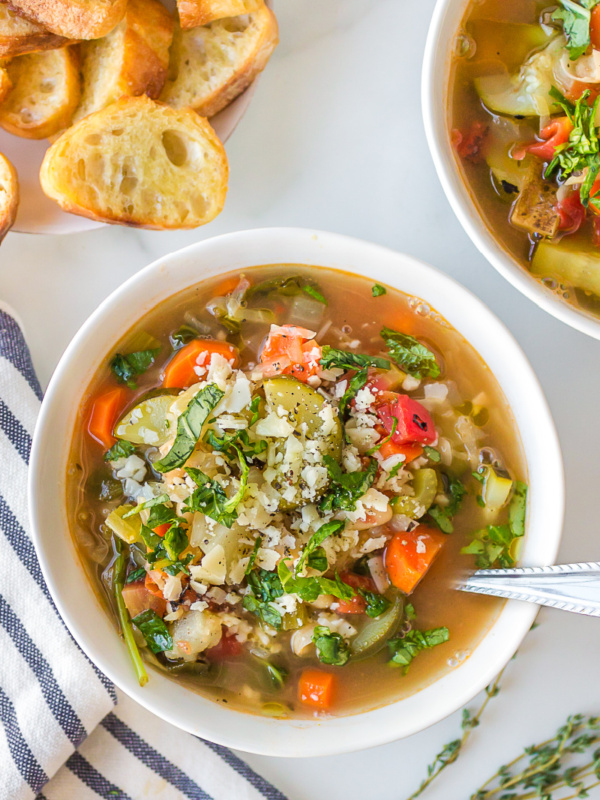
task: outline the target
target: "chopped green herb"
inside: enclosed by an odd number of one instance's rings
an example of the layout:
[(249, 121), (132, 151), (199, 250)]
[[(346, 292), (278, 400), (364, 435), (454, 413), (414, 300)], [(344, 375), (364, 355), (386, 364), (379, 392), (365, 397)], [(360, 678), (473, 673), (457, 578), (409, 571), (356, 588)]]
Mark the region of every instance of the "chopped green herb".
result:
[(159, 505), (163, 505), (170, 501), (169, 495), (165, 493), (146, 501), (140, 503), (122, 516), (123, 520), (138, 514), (143, 510)]
[(113, 461), (129, 457), (135, 450), (135, 446), (127, 441), (117, 441), (104, 455), (104, 461)]
[(348, 405), (358, 392), (366, 385), (368, 378), (368, 372), (367, 367), (358, 371), (348, 382), (347, 388), (340, 401), (339, 408), (339, 414), (341, 418), (345, 418)]
[(435, 522), (443, 533), (451, 534), (454, 529), (452, 522), (453, 517), (458, 513), (462, 504), (466, 491), (460, 480), (456, 478), (451, 478), (448, 491), (449, 501), (446, 506), (434, 505), (430, 508), (428, 514)]
[(261, 398), (257, 395), (251, 402), (249, 408), (252, 413), (252, 416), (249, 424), (251, 428), (258, 420), (260, 415), (260, 408)]
[(130, 388), (134, 389), (138, 386), (133, 378), (144, 373), (153, 363), (156, 356), (161, 348), (154, 348), (152, 349), (139, 351), (128, 354), (123, 354), (117, 353), (113, 358), (110, 364), (111, 369), (117, 380), (125, 384)]
[(405, 675), (414, 658), (421, 652), (439, 645), (449, 640), (449, 630), (445, 627), (442, 627), (425, 631), (411, 630), (403, 637), (395, 638), (388, 641), (388, 645), (391, 655), (390, 664), (402, 667)]
[(369, 617), (376, 618), (385, 612), (391, 605), (390, 601), (384, 596), (380, 594), (359, 588), (358, 589), (358, 594), (364, 598), (366, 602), (366, 613)]
[(364, 495), (373, 484), (378, 467), (376, 459), (370, 459), (369, 465), (365, 471), (360, 471), (344, 473), (338, 463), (330, 455), (324, 455), (323, 460), (331, 479), (331, 487), (320, 502), (319, 507), (321, 511), (334, 511), (342, 510), (355, 511), (357, 500)]
[(175, 440), (169, 452), (161, 459), (153, 464), (154, 468), (159, 472), (164, 473), (184, 465), (191, 455), (201, 435), (203, 427), (212, 411), (224, 396), (224, 392), (214, 384), (210, 384), (195, 394), (186, 409), (179, 417), (177, 423), (177, 432)]
[(353, 588), (342, 581), (336, 572), (334, 580), (322, 577), (295, 577), (283, 559), (277, 565), (277, 572), (283, 588), (286, 593), (298, 594), (301, 599), (306, 602), (313, 602), (321, 595), (330, 594), (340, 599), (349, 600), (356, 595)]
[(375, 368), (389, 370), (391, 365), (389, 360), (378, 356), (372, 356), (339, 350), (326, 345), (322, 349), (322, 354), (319, 362), (323, 369), (340, 368), (338, 369), (351, 370), (362, 369), (369, 366)]
[(517, 481), (514, 487), (514, 491), (509, 506), (509, 526), (514, 537), (522, 537), (525, 533), (525, 528), (526, 510), (528, 487), (524, 482)]
[(164, 621), (158, 616), (154, 610), (148, 609), (133, 618), (132, 622), (139, 629), (151, 650), (154, 654), (173, 649), (173, 640)]
[(234, 446), (238, 455), (241, 472), (239, 488), (233, 497), (228, 498), (223, 488), (216, 480), (212, 480), (199, 469), (187, 468), (186, 472), (190, 475), (198, 487), (189, 498), (184, 510), (194, 512), (199, 511), (219, 523), (230, 529), (237, 518), (236, 508), (242, 500), (246, 492), (248, 476), (250, 469), (241, 451)]
[(574, 0), (560, 0), (562, 7), (555, 10), (552, 16), (552, 20), (562, 22), (564, 34), (567, 40), (567, 47), (571, 60), (575, 60), (585, 53), (590, 44), (590, 32), (591, 10), (597, 4), (598, 0), (581, 0), (581, 2), (574, 2)]
[(511, 568), (516, 564), (515, 551), (516, 543), (525, 535), (525, 526), (527, 487), (523, 482), (516, 482), (515, 489), (508, 508), (509, 523), (501, 525), (489, 525), (485, 528), (476, 532), (470, 544), (460, 550), (462, 554), (475, 555), (475, 565), (481, 569), (486, 569), (497, 565), (502, 568)]
[(188, 325), (182, 325), (177, 331), (170, 336), (171, 342), (174, 348), (179, 348), (189, 343), (199, 337), (199, 331), (196, 329)]
[(236, 455), (234, 445), (237, 444), (246, 458), (251, 460), (267, 450), (268, 444), (265, 440), (258, 440), (251, 443), (247, 430), (242, 429), (231, 433), (220, 436), (212, 430), (208, 430), (204, 439), (213, 449), (224, 453), (230, 461), (234, 459)]
[(302, 571), (309, 555), (329, 537), (338, 533), (345, 527), (345, 521), (338, 521), (334, 520), (324, 524), (312, 535), (304, 548), (301, 556), (297, 564), (295, 572), (297, 577)]
[(429, 446), (425, 445), (423, 449), (424, 449), (424, 453), (429, 459), (435, 463), (439, 463), (441, 459), (441, 456), (438, 450)]
[(407, 620), (411, 622), (416, 620), (416, 613), (414, 607), (411, 603), (407, 603), (404, 609), (404, 613)]
[(350, 657), (350, 651), (348, 643), (339, 633), (331, 632), (329, 628), (325, 626), (316, 626), (313, 633), (313, 641), (316, 646), (317, 656), (322, 663), (337, 666), (342, 666), (346, 664)]
[(378, 284), (374, 284), (372, 288), (372, 295), (373, 297), (377, 297), (388, 294), (386, 288)]
[(260, 568), (252, 571), (247, 575), (247, 582), (252, 594), (246, 594), (243, 601), (243, 608), (255, 614), (266, 624), (276, 629), (280, 629), (282, 624), (282, 617), (278, 609), (271, 605), (272, 601), (281, 596), (284, 592), (279, 576), (275, 573)]
[(435, 356), (428, 348), (412, 336), (395, 331), (384, 326), (380, 333), (393, 360), (406, 371), (417, 378), (429, 377), (434, 379), (440, 377), (440, 369)]
[(262, 542), (262, 538), (259, 534), (255, 541), (253, 549), (250, 555), (248, 563), (245, 571), (245, 575), (249, 575), (253, 570), (257, 555)]

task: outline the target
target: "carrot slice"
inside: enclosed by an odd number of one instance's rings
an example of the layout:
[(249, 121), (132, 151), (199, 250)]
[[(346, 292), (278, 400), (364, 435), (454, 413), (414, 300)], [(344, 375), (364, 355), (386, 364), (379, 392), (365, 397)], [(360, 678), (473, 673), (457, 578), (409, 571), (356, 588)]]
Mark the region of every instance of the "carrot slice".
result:
[(225, 297), (233, 292), (236, 288), (240, 282), (240, 276), (239, 275), (226, 278), (215, 288), (214, 293), (214, 297)]
[(387, 572), (391, 582), (394, 586), (406, 594), (410, 594), (427, 572), (446, 540), (444, 535), (423, 525), (420, 525), (411, 532), (397, 532), (390, 541), (386, 549), (384, 559)]
[(108, 450), (116, 441), (112, 431), (127, 401), (128, 391), (123, 387), (117, 387), (97, 397), (93, 403), (88, 424), (88, 433)]
[(209, 365), (212, 354), (219, 354), (231, 362), (233, 366), (237, 366), (239, 358), (237, 349), (232, 345), (223, 341), (208, 339), (195, 339), (176, 353), (166, 367), (163, 376), (163, 386), (167, 388), (176, 388), (185, 389), (197, 382), (199, 378), (194, 369), (197, 365), (198, 359), (202, 354), (206, 354), (205, 364)]
[(333, 674), (321, 670), (307, 668), (301, 674), (298, 686), (298, 695), (300, 702), (322, 710), (327, 710), (332, 706), (336, 689), (337, 679)]
[(393, 455), (402, 454), (405, 456), (405, 463), (408, 463), (419, 457), (423, 452), (423, 447), (417, 443), (399, 444), (396, 443), (392, 440), (391, 440), (382, 444), (379, 450), (381, 456), (384, 460)]
[(154, 528), (153, 531), (156, 534), (161, 537), (164, 537), (166, 533), (169, 529), (171, 527), (171, 523), (163, 523)]

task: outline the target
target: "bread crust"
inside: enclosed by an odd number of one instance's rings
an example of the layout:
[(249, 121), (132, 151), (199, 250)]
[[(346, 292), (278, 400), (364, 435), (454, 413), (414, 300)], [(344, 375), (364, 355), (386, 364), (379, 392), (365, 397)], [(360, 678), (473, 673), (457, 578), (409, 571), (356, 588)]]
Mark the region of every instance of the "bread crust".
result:
[(19, 204), (19, 186), (18, 177), (15, 169), (12, 164), (4, 155), (0, 153), (0, 243), (2, 241), (15, 222)]
[[(247, 88), (266, 65), (279, 40), (277, 19), (274, 14), (262, 1), (260, 7), (249, 16), (252, 25), (257, 25), (258, 34), (250, 52), (245, 53), (232, 70), (224, 71), (222, 78), (211, 88), (198, 80), (195, 89), (195, 95), (190, 95), (189, 91), (179, 93), (177, 87), (177, 77), (172, 82), (168, 79), (160, 99), (173, 107), (189, 106), (202, 116), (211, 117), (218, 113)], [(217, 21), (201, 28), (184, 31), (176, 28), (174, 44), (171, 50), (170, 74), (179, 76), (183, 68), (189, 71), (193, 66), (193, 47), (188, 51), (185, 46), (185, 40), (201, 36), (205, 27), (209, 36), (211, 27), (224, 24), (228, 21)], [(201, 54), (203, 48), (197, 47)], [(185, 62), (183, 66), (179, 61)]]
[(50, 32), (42, 26), (28, 20), (8, 4), (0, 2), (0, 58), (10, 58), (24, 54), (58, 48), (66, 45), (70, 40)]
[(204, 25), (214, 20), (251, 13), (257, 10), (261, 4), (261, 0), (177, 0), (177, 4), (181, 27), (187, 29)]
[[(188, 109), (175, 110), (144, 96), (122, 98), (117, 102), (85, 118), (64, 133), (47, 151), (40, 172), (42, 190), (65, 211), (97, 221), (155, 230), (190, 229), (209, 222), (222, 210), (227, 192), (228, 166), (224, 148), (208, 121)], [(123, 198), (118, 192), (103, 192), (102, 182), (89, 173), (97, 168), (101, 176), (117, 174), (121, 189), (123, 181), (132, 178), (140, 186), (141, 206), (145, 193), (159, 192), (160, 200), (155, 208), (155, 216), (144, 216), (139, 209), (120, 210), (116, 207)], [(184, 134), (203, 150), (202, 164), (204, 172), (189, 170), (168, 152), (164, 141), (168, 134)], [(208, 198), (205, 214), (191, 214), (186, 218), (168, 218), (170, 206), (184, 205), (193, 193), (202, 191)], [(117, 126), (117, 145), (105, 144)], [(138, 163), (152, 174), (148, 178), (136, 171)], [(163, 132), (158, 138), (153, 128)], [(124, 190), (127, 201), (132, 194)]]
[[(70, 46), (61, 49), (24, 55), (11, 60), (6, 69), (12, 87), (0, 107), (0, 126), (9, 132), (22, 138), (37, 139), (48, 138), (69, 125), (80, 97), (79, 57), (76, 47)], [(49, 92), (48, 84), (54, 88)]]
[(19, 9), (31, 20), (44, 26), (53, 33), (71, 39), (95, 39), (106, 35), (122, 20), (126, 10), (127, 0), (11, 0), (12, 5)]
[(83, 86), (81, 102), (73, 117), (75, 122), (124, 96), (134, 96), (145, 94), (152, 98), (159, 97), (166, 78), (169, 59), (169, 50), (173, 38), (174, 22), (171, 15), (159, 0), (129, 0), (127, 12), (123, 20), (108, 36), (96, 41), (81, 44)]

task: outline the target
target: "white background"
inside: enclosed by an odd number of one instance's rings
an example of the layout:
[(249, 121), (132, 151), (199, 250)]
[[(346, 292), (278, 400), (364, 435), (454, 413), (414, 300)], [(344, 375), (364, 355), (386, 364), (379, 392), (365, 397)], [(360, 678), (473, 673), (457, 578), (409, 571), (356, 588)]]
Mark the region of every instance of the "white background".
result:
[[(362, 237), (413, 254), (454, 276), (484, 300), (516, 335), (540, 378), (556, 422), (563, 449), (567, 478), (567, 514), (560, 560), (600, 560), (600, 344), (552, 319), (515, 291), (479, 255), (458, 224), (442, 192), (425, 143), (419, 101), (421, 61), (433, 0), (279, 0), (276, 7), (281, 27), (281, 43), (266, 71), (247, 115), (227, 145), (232, 177), (225, 212), (207, 228), (185, 233), (139, 232), (115, 227), (64, 237), (39, 237), (10, 234), (0, 250), (0, 297), (14, 306), (23, 321), (38, 373), (45, 386), (67, 343), (90, 312), (122, 281), (157, 257), (205, 237), (244, 228), (284, 225), (311, 227)], [(502, 694), (493, 703), (463, 756), (424, 797), (434, 800), (466, 800), (481, 782), (524, 746), (546, 738), (570, 712), (600, 713), (600, 621), (546, 610), (507, 674)], [(376, 798), (380, 800), (405, 800), (424, 775), (427, 763), (445, 742), (458, 736), (459, 714), (418, 735), (383, 747), (346, 756), (298, 761), (248, 757), (248, 761), (293, 800)]]

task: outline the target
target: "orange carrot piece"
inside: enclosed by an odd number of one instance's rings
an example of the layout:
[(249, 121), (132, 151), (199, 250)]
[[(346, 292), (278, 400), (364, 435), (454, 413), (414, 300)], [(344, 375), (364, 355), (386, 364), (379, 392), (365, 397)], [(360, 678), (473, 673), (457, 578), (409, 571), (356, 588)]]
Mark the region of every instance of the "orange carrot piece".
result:
[(211, 355), (216, 353), (231, 361), (235, 367), (239, 361), (238, 350), (232, 345), (223, 341), (208, 339), (195, 339), (176, 353), (164, 370), (163, 381), (163, 386), (167, 388), (176, 388), (185, 389), (197, 382), (199, 378), (194, 369), (197, 365), (198, 357), (203, 353), (208, 354), (205, 362), (208, 367)]
[(171, 523), (167, 522), (159, 525), (153, 529), (154, 533), (161, 537), (164, 537), (166, 533), (169, 529), (171, 527)]
[(113, 428), (126, 404), (128, 395), (128, 391), (123, 387), (117, 387), (97, 397), (93, 403), (88, 424), (88, 433), (108, 450), (117, 440), (113, 435)]
[(445, 535), (423, 525), (420, 525), (411, 532), (397, 532), (387, 546), (384, 557), (385, 565), (391, 583), (402, 592), (409, 594), (413, 591), (429, 569), (445, 542)]
[(218, 285), (214, 291), (214, 297), (225, 297), (233, 292), (236, 288), (240, 282), (240, 276), (239, 275), (226, 278)]
[(336, 689), (337, 679), (333, 674), (316, 669), (306, 668), (301, 674), (298, 686), (298, 695), (300, 702), (322, 710), (327, 710), (332, 706)]
[(158, 595), (148, 590), (142, 581), (138, 581), (125, 585), (122, 590), (122, 596), (131, 617), (133, 618), (144, 611), (149, 609), (154, 610), (160, 617), (164, 616), (166, 609), (166, 601), (162, 594)]
[(419, 457), (423, 452), (423, 447), (417, 443), (397, 444), (391, 440), (381, 445), (379, 452), (384, 460), (393, 455), (402, 454), (405, 456), (405, 463), (408, 463)]

